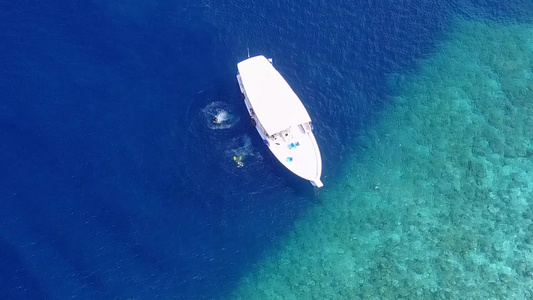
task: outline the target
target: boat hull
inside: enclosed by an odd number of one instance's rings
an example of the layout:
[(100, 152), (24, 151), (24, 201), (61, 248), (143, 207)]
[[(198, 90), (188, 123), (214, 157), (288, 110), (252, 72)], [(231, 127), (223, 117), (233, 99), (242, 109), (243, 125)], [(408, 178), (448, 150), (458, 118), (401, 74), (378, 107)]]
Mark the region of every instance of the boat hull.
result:
[(311, 182), (311, 184), (317, 187), (324, 186), (320, 179), (322, 166), (320, 152), (312, 130), (312, 126), (310, 122), (306, 122), (299, 124), (295, 123), (290, 125), (285, 129), (275, 133), (269, 133), (254, 110), (252, 103), (248, 97), (246, 86), (239, 72), (237, 79), (243, 100), (250, 116), (251, 120), (264, 143), (278, 160), (282, 164), (293, 173)]

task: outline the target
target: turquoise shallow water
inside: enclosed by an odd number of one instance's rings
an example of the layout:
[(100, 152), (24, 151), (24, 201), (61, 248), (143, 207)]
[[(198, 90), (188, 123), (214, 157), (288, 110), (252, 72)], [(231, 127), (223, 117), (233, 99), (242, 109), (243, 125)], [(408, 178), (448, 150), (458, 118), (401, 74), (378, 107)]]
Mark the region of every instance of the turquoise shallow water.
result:
[(282, 246), (265, 256), (252, 273), (244, 277), (234, 295), (234, 299), (530, 299), (533, 295), (533, 25), (503, 22), (457, 19), (433, 53), (418, 63), (415, 72), (390, 74), (389, 87), (393, 101), (363, 133), (354, 145), (357, 149), (352, 157), (346, 161), (345, 177), (325, 189), (320, 198), (322, 202), (312, 208), (286, 237)]

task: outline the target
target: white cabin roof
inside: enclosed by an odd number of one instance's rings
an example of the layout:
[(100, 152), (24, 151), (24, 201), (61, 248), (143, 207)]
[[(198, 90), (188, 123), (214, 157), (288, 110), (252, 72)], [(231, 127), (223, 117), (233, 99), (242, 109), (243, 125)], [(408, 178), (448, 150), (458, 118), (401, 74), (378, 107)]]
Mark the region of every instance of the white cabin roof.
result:
[(264, 56), (257, 56), (244, 60), (237, 65), (241, 80), (248, 99), (259, 121), (267, 133), (271, 135), (286, 129), (292, 126), (310, 122), (311, 120), (305, 108), (296, 94), (281, 75)]

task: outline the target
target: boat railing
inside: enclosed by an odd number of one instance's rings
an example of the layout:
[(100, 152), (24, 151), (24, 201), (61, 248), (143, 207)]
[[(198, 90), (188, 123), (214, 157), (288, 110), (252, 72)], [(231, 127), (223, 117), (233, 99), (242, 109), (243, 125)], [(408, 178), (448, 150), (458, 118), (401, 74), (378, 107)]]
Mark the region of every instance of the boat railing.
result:
[(306, 134), (312, 131), (312, 125), (309, 123), (305, 123), (298, 125), (298, 127), (302, 133)]

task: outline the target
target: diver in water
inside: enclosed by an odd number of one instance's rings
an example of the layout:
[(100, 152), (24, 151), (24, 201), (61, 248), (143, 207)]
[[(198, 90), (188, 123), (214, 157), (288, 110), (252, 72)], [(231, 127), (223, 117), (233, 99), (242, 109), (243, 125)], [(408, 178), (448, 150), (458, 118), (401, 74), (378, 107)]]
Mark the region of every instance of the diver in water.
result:
[(212, 120), (214, 124), (221, 124), (227, 120), (228, 120), (228, 112), (222, 109), (221, 110), (217, 110), (217, 114), (213, 117), (213, 120)]
[(236, 163), (238, 169), (239, 168), (243, 167), (242, 156), (237, 157), (235, 156), (234, 155), (233, 159)]

